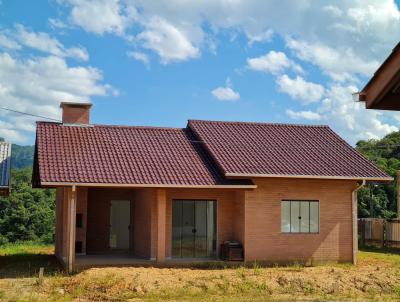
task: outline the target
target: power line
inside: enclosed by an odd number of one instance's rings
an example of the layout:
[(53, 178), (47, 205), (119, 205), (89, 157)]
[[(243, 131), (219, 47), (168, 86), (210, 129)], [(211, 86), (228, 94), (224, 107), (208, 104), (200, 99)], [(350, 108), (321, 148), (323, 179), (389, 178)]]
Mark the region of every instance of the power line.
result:
[(32, 114), (24, 112), (11, 109), (3, 107), (0, 107), (0, 109), (12, 112), (29, 116), (31, 116), (44, 119), (50, 120), (58, 122), (61, 122), (61, 120), (56, 119), (44, 116)]
[(358, 147), (358, 150), (373, 149), (380, 149), (395, 148), (400, 147), (400, 144), (393, 144), (391, 145), (385, 145), (369, 146), (362, 146)]

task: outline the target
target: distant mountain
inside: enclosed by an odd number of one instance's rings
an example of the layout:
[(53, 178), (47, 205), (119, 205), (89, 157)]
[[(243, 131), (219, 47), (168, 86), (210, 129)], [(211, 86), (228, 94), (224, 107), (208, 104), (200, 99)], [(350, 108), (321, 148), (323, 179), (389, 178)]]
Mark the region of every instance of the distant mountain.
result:
[[(12, 168), (16, 169), (27, 168), (31, 168), (33, 164), (34, 150), (34, 146), (23, 146), (15, 144), (12, 144), (11, 160)], [(4, 141), (4, 139), (0, 137), (0, 141)]]
[(11, 158), (11, 162), (12, 168), (16, 169), (27, 168), (27, 167), (31, 168), (33, 164), (34, 150), (34, 146), (22, 146), (14, 144), (12, 145)]

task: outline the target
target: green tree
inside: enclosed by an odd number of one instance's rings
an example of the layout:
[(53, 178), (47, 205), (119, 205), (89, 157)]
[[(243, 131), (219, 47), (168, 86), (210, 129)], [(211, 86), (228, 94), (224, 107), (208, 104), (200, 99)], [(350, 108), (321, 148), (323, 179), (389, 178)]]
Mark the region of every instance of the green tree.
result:
[(55, 217), (55, 192), (51, 189), (32, 189), (31, 182), (32, 169), (30, 168), (12, 170), (12, 190), (9, 197), (0, 198), (0, 244), (10, 242), (23, 241), (27, 240), (34, 241), (40, 241), (48, 243), (53, 241)]
[[(397, 171), (400, 170), (400, 132), (393, 132), (379, 140), (359, 141), (356, 145), (357, 150), (379, 166), (382, 169), (390, 175), (395, 178), (394, 182), (388, 184), (376, 183), (370, 183), (364, 188), (359, 191), (358, 198), (358, 213), (359, 217), (366, 217), (391, 218), (396, 217), (397, 205), (396, 197), (397, 193), (396, 186)], [(371, 202), (372, 204), (373, 213), (371, 213)]]

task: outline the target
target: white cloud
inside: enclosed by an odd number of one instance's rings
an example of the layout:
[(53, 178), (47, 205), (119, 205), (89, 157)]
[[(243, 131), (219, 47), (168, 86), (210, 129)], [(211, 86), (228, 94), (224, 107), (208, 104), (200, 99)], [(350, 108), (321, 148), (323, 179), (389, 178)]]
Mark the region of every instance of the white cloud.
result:
[(333, 79), (337, 81), (354, 80), (354, 75), (359, 74), (367, 76), (373, 73), (379, 65), (378, 61), (374, 60), (366, 62), (361, 59), (358, 53), (355, 53), (351, 48), (343, 49), (333, 48), (317, 43), (312, 44), (302, 41), (300, 41), (289, 38), (287, 41), (287, 46), (294, 51), (298, 58), (316, 65), (320, 67), (322, 71), (329, 75)]
[(325, 92), (326, 97), (318, 104), (315, 110), (299, 111), (294, 111), (290, 109), (286, 110), (286, 115), (290, 118), (296, 120), (306, 120), (317, 121), (320, 123), (329, 124), (337, 133), (346, 138), (349, 143), (353, 144), (362, 139), (375, 139), (380, 138), (394, 131), (399, 131), (398, 127), (391, 125), (388, 121), (384, 122), (383, 120), (390, 120), (390, 118), (396, 118), (396, 113), (384, 113), (374, 110), (366, 110), (364, 104), (352, 101), (351, 93), (357, 91), (357, 87), (350, 85), (333, 84)]
[[(268, 41), (272, 32), (282, 37), (293, 36), (298, 41), (330, 51), (327, 64), (322, 58), (314, 64), (324, 69), (329, 75), (337, 77), (351, 77), (353, 72), (351, 68), (338, 68), (330, 62), (336, 57), (335, 61), (340, 65), (346, 66), (339, 61), (346, 54), (353, 54), (351, 60), (357, 63), (356, 72), (370, 71), (370, 66), (375, 61), (382, 61), (400, 34), (400, 13), (395, 1), (391, 0), (338, 0), (330, 1), (329, 5), (303, 0), (296, 1), (288, 0), (273, 0), (269, 1), (259, 0), (238, 1), (214, 0), (198, 1), (164, 0), (153, 1), (137, 0), (57, 0), (61, 3), (65, 3), (71, 8), (69, 18), (72, 23), (81, 27), (87, 31), (99, 34), (108, 33), (122, 35), (135, 26), (146, 29), (146, 25), (155, 18), (159, 18), (179, 29), (191, 27), (191, 31), (199, 33), (199, 35), (187, 35), (186, 38), (194, 47), (205, 46), (204, 41), (222, 30), (242, 32), (248, 37), (249, 44), (259, 41)], [(336, 74), (341, 72), (350, 73), (346, 75)], [(335, 70), (328, 69), (333, 66)], [(191, 58), (198, 56), (187, 56)], [(211, 28), (211, 32), (206, 29)]]
[(287, 57), (285, 53), (272, 50), (262, 56), (254, 58), (247, 58), (247, 64), (249, 68), (256, 71), (260, 71), (268, 73), (277, 74), (281, 73), (290, 68), (298, 72), (302, 72), (302, 68)]
[(12, 50), (16, 50), (21, 49), (21, 46), (15, 41), (6, 35), (1, 33), (0, 34), (0, 47)]
[[(67, 100), (88, 102), (92, 96), (104, 96), (115, 93), (112, 87), (101, 83), (103, 76), (101, 71), (92, 67), (70, 67), (63, 58), (53, 56), (33, 58), (26, 60), (14, 57), (6, 53), (0, 53), (0, 97), (2, 106), (24, 112), (55, 118), (60, 118), (59, 105), (60, 101)], [(0, 135), (11, 142), (20, 143), (28, 143), (28, 137), (34, 130), (34, 118), (25, 116), (21, 116), (5, 111), (0, 111)]]
[(304, 104), (307, 104), (317, 102), (321, 99), (324, 93), (324, 86), (310, 82), (305, 81), (302, 77), (298, 76), (295, 78), (291, 78), (285, 74), (286, 75), (279, 76), (276, 80), (277, 85), (279, 90), (287, 94), (292, 98), (297, 100)]
[(139, 61), (146, 65), (150, 64), (149, 63), (149, 57), (145, 53), (133, 51), (129, 51), (128, 53), (127, 51), (127, 56), (134, 59)]
[(183, 61), (192, 58), (197, 58), (200, 54), (199, 49), (192, 44), (184, 30), (177, 27), (160, 18), (156, 17), (150, 20), (146, 25), (146, 29), (137, 36), (137, 39), (141, 41), (143, 47), (155, 51), (160, 57), (163, 63), (167, 63), (175, 61)]
[(270, 42), (272, 39), (274, 31), (270, 29), (258, 34), (247, 34), (248, 38), (248, 45), (251, 46), (255, 43), (261, 43)]
[(69, 27), (66, 23), (59, 19), (55, 18), (50, 18), (49, 17), (48, 22), (51, 28), (56, 29), (65, 29)]
[(333, 126), (334, 130), (338, 131), (342, 135), (348, 139), (353, 144), (362, 139), (380, 138), (389, 133), (398, 130), (398, 127), (394, 126), (382, 121), (383, 113), (375, 110), (366, 110), (364, 104), (352, 101), (351, 96), (352, 92), (357, 91), (357, 87), (351, 85), (345, 86), (337, 84), (330, 87), (326, 92), (326, 98), (321, 103), (316, 112), (321, 115), (323, 121)]
[(287, 108), (286, 113), (291, 119), (300, 120), (298, 119), (311, 120), (315, 121), (321, 119), (321, 115), (315, 112), (311, 111), (294, 111), (290, 109), (288, 109)]
[(331, 5), (327, 5), (322, 8), (323, 11), (328, 12), (331, 16), (336, 17), (341, 17), (343, 15), (343, 11), (339, 8), (337, 6)]
[[(265, 33), (273, 32), (275, 36), (285, 39), (287, 48), (292, 52), (291, 58), (297, 64), (301, 61), (313, 65), (333, 80), (326, 90), (330, 91), (335, 87), (350, 87), (350, 84), (359, 83), (372, 75), (376, 68), (385, 58), (396, 44), (400, 35), (400, 12), (395, 0), (332, 0), (329, 4), (305, 0), (294, 1), (290, 0), (258, 0), (238, 1), (215, 0), (195, 1), (169, 0), (148, 1), (144, 0), (113, 0), (107, 1), (57, 0), (69, 4), (71, 8), (69, 19), (73, 24), (83, 27), (87, 31), (98, 33), (112, 33), (125, 37), (134, 36), (135, 49), (144, 52), (143, 48), (153, 51), (159, 55), (163, 63), (188, 60), (199, 57), (204, 49), (208, 49), (209, 45), (206, 41), (213, 41), (213, 52), (217, 52), (219, 33), (224, 30), (233, 35), (244, 33), (248, 40), (249, 45), (258, 41), (265, 42), (271, 37)], [(331, 121), (340, 128), (341, 132), (354, 138), (357, 131), (368, 136), (380, 135), (393, 128), (387, 123), (381, 122), (388, 116), (363, 110), (362, 106), (355, 108), (350, 95), (339, 99), (332, 97), (327, 97), (322, 104), (345, 111), (343, 117), (338, 111), (337, 116), (339, 122), (335, 123), (333, 114)], [(251, 61), (257, 70), (279, 74), (291, 67), (263, 65), (262, 60)], [(363, 127), (369, 131), (353, 126), (350, 115), (353, 109), (357, 118), (370, 117), (373, 121), (371, 125)], [(322, 93), (321, 88), (317, 88), (316, 92), (311, 90), (311, 99), (318, 99)], [(306, 96), (298, 91), (295, 97), (310, 100), (310, 95)], [(286, 84), (303, 84), (301, 80), (291, 79)], [(160, 20), (168, 26), (154, 25), (152, 20)], [(165, 26), (170, 33), (166, 34)], [(174, 42), (170, 43), (170, 36)], [(137, 35), (142, 35), (140, 40)]]
[(41, 32), (34, 32), (29, 30), (22, 25), (18, 24), (16, 27), (16, 37), (20, 43), (28, 47), (30, 47), (46, 53), (61, 57), (70, 57), (86, 61), (90, 58), (86, 50), (86, 49), (79, 47), (65, 48), (63, 44), (56, 39), (50, 37), (47, 33)]
[(219, 87), (211, 91), (214, 97), (215, 97), (219, 100), (224, 101), (236, 101), (240, 99), (240, 95), (239, 93), (234, 91), (232, 88), (228, 87)]
[(60, 2), (71, 6), (70, 22), (81, 27), (88, 32), (98, 34), (113, 33), (118, 35), (122, 35), (130, 24), (136, 13), (134, 6), (127, 6), (122, 3), (124, 1), (114, 0), (65, 0)]

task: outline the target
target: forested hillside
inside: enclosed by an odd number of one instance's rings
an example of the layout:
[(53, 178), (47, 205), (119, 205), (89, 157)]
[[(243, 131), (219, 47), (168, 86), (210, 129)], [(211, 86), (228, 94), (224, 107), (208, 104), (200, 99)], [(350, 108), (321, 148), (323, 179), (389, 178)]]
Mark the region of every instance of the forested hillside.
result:
[[(12, 155), (11, 153), (12, 161), (12, 167), (18, 169), (24, 168), (28, 168), (32, 167), (33, 162), (34, 150), (34, 146), (22, 146), (20, 145), (12, 144)], [(4, 139), (0, 137), (0, 141), (4, 141)]]
[(39, 241), (49, 243), (53, 241), (54, 226), (55, 218), (54, 214), (55, 204), (55, 191), (51, 189), (32, 189), (31, 182), (32, 168), (25, 168), (23, 169), (13, 169), (11, 177), (12, 181), (12, 188), (11, 195), (6, 198), (0, 198), (0, 245), (8, 242), (23, 241)]
[[(13, 145), (12, 150), (12, 190), (9, 198), (0, 198), (0, 244), (22, 240), (53, 242), (54, 220), (55, 194), (54, 190), (32, 189), (31, 184), (32, 167), (34, 147)], [(396, 189), (395, 182), (388, 184), (369, 184), (359, 192), (359, 217), (371, 217), (371, 200), (373, 217), (381, 217), (390, 218), (396, 216)], [(397, 171), (400, 167), (400, 132), (394, 132), (380, 140), (358, 141), (356, 148), (363, 154), (376, 163), (389, 174), (395, 177)]]
[[(396, 207), (397, 203), (396, 198), (396, 186), (395, 182), (388, 184), (370, 184), (359, 192), (359, 217), (371, 217), (371, 211), (373, 217), (392, 218), (396, 216)], [(400, 167), (400, 132), (394, 132), (379, 140), (359, 141), (356, 146), (357, 149), (389, 174), (396, 178), (396, 174)]]
[(34, 150), (34, 146), (22, 146), (13, 144), (12, 147), (12, 153), (11, 157), (12, 167), (16, 169), (27, 168), (31, 168), (33, 163)]
[(0, 245), (8, 242), (23, 241), (40, 241), (49, 243), (53, 241), (55, 196), (54, 190), (31, 189), (31, 180), (34, 150), (34, 146), (23, 146), (12, 144), (12, 167), (11, 176), (12, 186), (11, 195), (6, 198), (0, 198)]

